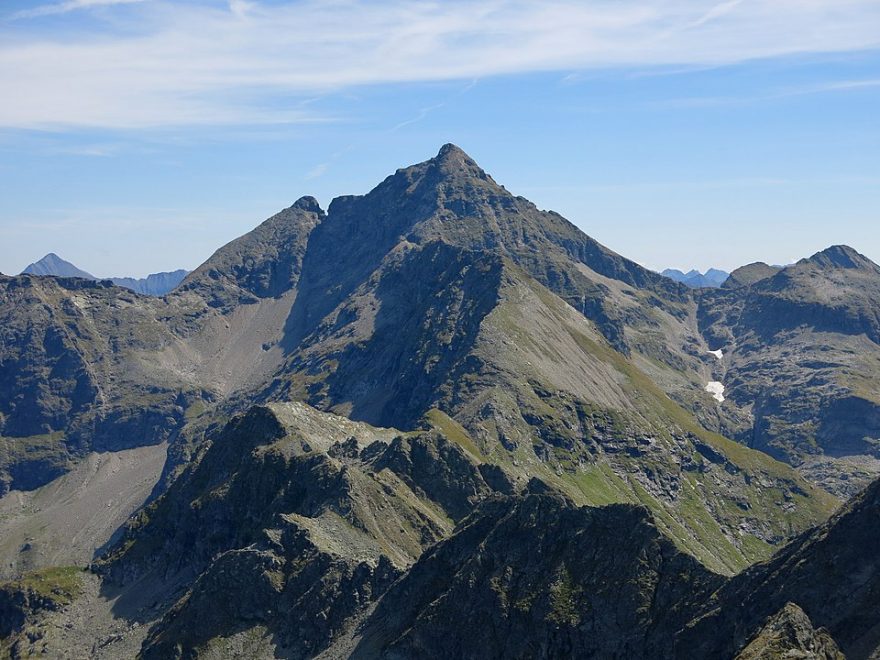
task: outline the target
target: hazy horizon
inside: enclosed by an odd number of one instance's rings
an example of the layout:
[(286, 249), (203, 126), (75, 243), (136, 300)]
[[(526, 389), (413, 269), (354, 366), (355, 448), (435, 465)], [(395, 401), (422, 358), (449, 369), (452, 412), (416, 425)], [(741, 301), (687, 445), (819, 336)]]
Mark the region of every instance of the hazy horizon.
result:
[[(0, 269), (0, 274), (13, 275), (21, 273), (24, 269), (33, 264), (52, 254), (100, 279), (127, 277), (144, 278), (149, 275), (164, 272), (171, 272), (179, 270), (193, 271), (211, 256), (215, 250), (211, 250), (204, 258), (190, 266), (180, 266), (163, 269), (149, 270), (137, 274), (121, 273), (99, 274), (89, 267), (68, 257), (57, 250), (50, 250), (26, 263), (15, 272), (8, 272)], [(760, 261), (776, 266), (784, 266), (791, 265), (801, 259), (809, 257), (827, 248), (842, 243), (832, 243), (807, 254), (800, 255), (785, 261), (770, 261), (762, 259), (756, 259), (742, 262), (730, 267), (721, 267), (717, 265), (707, 265), (703, 267), (688, 265), (657, 265), (653, 266), (640, 261), (636, 262), (644, 267), (659, 273), (667, 269), (680, 271), (685, 274), (695, 270), (705, 275), (708, 270), (715, 269), (725, 271), (729, 273), (739, 267)], [(625, 253), (621, 253), (623, 257), (632, 258)], [(858, 251), (862, 252), (857, 246), (851, 246)], [(321, 206), (326, 212), (326, 205)], [(878, 261), (866, 254), (873, 261)]]

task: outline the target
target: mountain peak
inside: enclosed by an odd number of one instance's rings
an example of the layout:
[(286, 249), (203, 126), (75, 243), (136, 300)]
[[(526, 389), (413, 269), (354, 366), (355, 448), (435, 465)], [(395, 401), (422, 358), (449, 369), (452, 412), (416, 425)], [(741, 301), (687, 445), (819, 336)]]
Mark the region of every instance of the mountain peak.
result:
[(324, 219), (325, 215), (314, 196), (303, 196), (287, 208), (267, 219), (251, 231), (218, 249), (213, 255), (187, 277), (182, 284), (182, 289), (200, 289), (209, 297), (209, 306), (230, 309), (243, 297), (253, 302), (256, 298), (248, 298), (248, 294), (261, 298), (280, 296), (295, 286), (299, 279), (301, 263), (311, 231)]
[(316, 198), (309, 196), (302, 196), (289, 208), (293, 209), (314, 213), (322, 213), (322, 210)]
[(93, 280), (98, 278), (80, 269), (71, 263), (63, 259), (53, 252), (50, 252), (38, 261), (27, 266), (22, 272), (23, 274), (40, 275), (49, 275), (63, 277), (76, 277)]
[(771, 266), (763, 262), (755, 262), (740, 267), (731, 272), (729, 276), (721, 286), (726, 289), (738, 288), (751, 285), (757, 282), (771, 277), (780, 271), (780, 267)]
[(847, 245), (834, 245), (802, 261), (801, 263), (811, 263), (825, 269), (837, 268), (850, 269), (868, 269), (877, 270), (878, 266), (871, 261), (866, 257)]
[(444, 174), (459, 173), (465, 173), (469, 175), (488, 180), (489, 178), (485, 171), (466, 152), (456, 145), (448, 142), (441, 147), (436, 157), (428, 162), (437, 166)]
[(452, 143), (447, 143), (442, 145), (437, 155), (437, 159), (457, 158), (462, 157), (470, 160), (470, 157), (458, 146)]

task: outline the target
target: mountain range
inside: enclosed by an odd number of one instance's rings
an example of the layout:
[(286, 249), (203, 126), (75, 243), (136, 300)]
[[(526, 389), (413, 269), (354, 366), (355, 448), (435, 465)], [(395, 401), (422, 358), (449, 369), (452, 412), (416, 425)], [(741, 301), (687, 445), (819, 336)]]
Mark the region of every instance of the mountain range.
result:
[[(167, 294), (177, 286), (189, 272), (181, 269), (176, 271), (151, 274), (144, 278), (118, 277), (105, 278), (114, 284), (145, 295), (160, 296)], [(100, 279), (66, 261), (54, 253), (49, 253), (38, 261), (27, 266), (21, 274), (43, 275), (61, 277), (76, 277), (91, 280)]]
[(704, 274), (695, 269), (690, 270), (686, 273), (676, 269), (665, 269), (660, 273), (664, 276), (687, 285), (692, 288), (712, 288), (719, 287), (728, 279), (729, 275), (726, 271), (710, 268)]
[[(393, 173), (366, 195), (334, 198), (326, 210), (306, 196), (218, 251), (164, 297), (144, 296), (101, 280), (25, 275), (0, 278), (0, 575), (0, 639), (10, 654), (169, 657), (773, 657), (771, 651), (869, 658), (880, 646), (875, 606), (880, 417), (880, 268), (851, 248), (837, 245), (783, 269), (756, 264), (736, 270), (720, 288), (693, 288), (650, 271), (597, 243), (559, 215), (508, 192), (458, 147), (446, 144), (434, 158)], [(70, 534), (71, 517), (84, 532)]]

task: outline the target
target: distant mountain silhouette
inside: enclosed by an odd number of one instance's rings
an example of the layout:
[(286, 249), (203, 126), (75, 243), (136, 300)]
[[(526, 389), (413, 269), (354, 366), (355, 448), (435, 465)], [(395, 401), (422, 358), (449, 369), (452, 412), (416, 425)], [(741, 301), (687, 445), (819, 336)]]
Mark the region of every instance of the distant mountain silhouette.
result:
[(89, 273), (80, 269), (71, 263), (61, 258), (56, 253), (49, 253), (38, 261), (27, 266), (22, 272), (23, 274), (44, 275), (48, 275), (62, 277), (77, 277), (94, 280), (98, 279)]
[[(189, 271), (179, 269), (174, 271), (151, 274), (144, 278), (120, 277), (103, 278), (112, 281), (115, 285), (130, 289), (140, 294), (158, 296), (164, 295), (172, 290), (185, 278)], [(63, 277), (76, 277), (96, 281), (100, 279), (81, 269), (53, 253), (49, 253), (38, 261), (27, 266), (21, 274)]]
[(727, 279), (729, 275), (726, 271), (712, 268), (701, 274), (698, 270), (693, 269), (686, 273), (676, 269), (664, 269), (661, 274), (666, 277), (685, 284), (692, 288), (713, 288), (721, 286)]

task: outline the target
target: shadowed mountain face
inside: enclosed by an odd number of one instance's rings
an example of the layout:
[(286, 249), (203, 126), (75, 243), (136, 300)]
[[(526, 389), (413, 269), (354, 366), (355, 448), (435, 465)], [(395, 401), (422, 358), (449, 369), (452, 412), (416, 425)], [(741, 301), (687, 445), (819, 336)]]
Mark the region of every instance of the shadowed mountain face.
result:
[[(302, 200), (264, 223), (248, 236), (225, 247), (184, 281), (179, 290), (163, 298), (141, 296), (103, 281), (37, 276), (0, 277), (0, 317), (4, 326), (0, 348), (0, 493), (10, 488), (34, 488), (54, 478), (89, 451), (117, 450), (174, 439), (182, 428), (234, 392), (263, 385), (280, 361), (281, 349), (270, 350), (280, 342), (293, 294), (288, 299), (299, 273), (297, 257), (317, 219), (315, 200)], [(174, 446), (171, 455), (185, 461), (186, 449)], [(254, 260), (252, 254), (261, 254), (264, 261)]]
[(160, 500), (140, 514), (114, 552), (103, 562), (102, 570), (114, 585), (145, 580), (184, 586), (185, 595), (167, 611), (145, 641), (144, 658), (166, 658), (181, 647), (189, 652), (256, 625), (266, 626), (277, 638), (280, 652), (303, 658), (318, 653), (337, 637), (408, 568), (427, 546), (450, 534), (455, 521), (466, 515), (477, 502), (497, 492), (512, 492), (513, 486), (495, 466), (479, 464), (459, 446), (435, 432), (403, 434), (316, 411), (303, 404), (272, 404), (235, 419), (219, 434), (198, 465), (181, 477)]
[(598, 509), (572, 508), (562, 500), (545, 494), (489, 501), (461, 526), (453, 537), (424, 553), (414, 567), (385, 594), (365, 627), (353, 657), (443, 657), (474, 658), (578, 657), (671, 658), (673, 638), (669, 633), (682, 627), (694, 611), (723, 580), (680, 552), (658, 532), (644, 509), (621, 504)]
[(141, 611), (139, 622), (153, 624), (141, 650), (145, 658), (218, 652), (253, 658), (256, 640), (272, 638), (271, 654), (302, 658), (326, 652), (329, 657), (617, 657), (624, 658), (731, 657), (748, 645), (746, 657), (761, 657), (760, 648), (823, 650), (832, 659), (838, 644), (850, 657), (867, 657), (880, 642), (876, 634), (876, 554), (878, 482), (827, 523), (793, 540), (768, 561), (729, 579), (712, 572), (677, 546), (644, 506), (619, 504), (599, 508), (579, 507), (553, 486), (536, 478), (520, 484), (507, 468), (478, 457), (457, 430), (405, 433), (355, 422), (296, 403), (259, 406), (228, 424), (198, 461), (160, 498), (134, 518), (123, 538), (99, 565), (109, 591), (135, 594), (143, 583), (166, 584), (158, 605)]
[[(142, 297), (104, 282), (77, 279), (20, 276), (12, 278), (0, 277), (0, 333), (0, 494), (9, 487), (33, 489), (69, 469), (70, 462), (91, 451), (106, 451), (160, 443), (169, 438), (184, 421), (184, 410), (202, 395), (200, 387), (144, 358), (155, 354), (175, 338), (173, 331), (159, 320), (170, 306), (159, 299)], [(174, 310), (183, 317), (188, 313), (183, 305)]]
[(880, 516), (880, 481), (876, 481), (825, 524), (793, 541), (767, 562), (753, 567), (731, 579), (715, 593), (706, 613), (699, 616), (679, 636), (678, 648), (684, 657), (726, 657), (749, 640), (763, 622), (790, 602), (796, 603), (816, 626), (824, 627), (848, 658), (869, 658), (880, 648), (880, 621), (877, 616), (880, 593), (880, 559), (876, 554)]
[(878, 481), (827, 524), (793, 541), (770, 560), (725, 581), (671, 547), (640, 508), (615, 506), (599, 510), (575, 509), (546, 495), (487, 502), (457, 528), (456, 535), (432, 548), (386, 593), (365, 624), (354, 657), (551, 657), (714, 658), (765, 658), (794, 657), (839, 658), (874, 658), (880, 644), (877, 608), (879, 570), (874, 550), (878, 541)]

